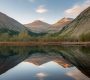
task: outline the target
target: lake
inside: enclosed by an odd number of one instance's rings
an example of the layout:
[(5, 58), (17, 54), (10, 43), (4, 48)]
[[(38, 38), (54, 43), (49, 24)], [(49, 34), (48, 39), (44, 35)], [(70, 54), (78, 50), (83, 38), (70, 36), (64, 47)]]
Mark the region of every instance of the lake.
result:
[(0, 46), (0, 80), (90, 80), (90, 46), (67, 46), (63, 45), (65, 46), (37, 46), (29, 47), (11, 46)]

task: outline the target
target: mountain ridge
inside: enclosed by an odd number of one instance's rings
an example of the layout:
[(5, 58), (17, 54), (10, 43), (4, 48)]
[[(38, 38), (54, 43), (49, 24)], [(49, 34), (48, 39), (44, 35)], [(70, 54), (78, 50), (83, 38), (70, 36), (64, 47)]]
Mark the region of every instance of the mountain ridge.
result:
[(3, 29), (1, 28), (5, 29), (14, 30), (15, 31), (22, 32), (26, 31), (26, 27), (14, 19), (10, 17), (5, 14), (4, 15), (1, 11), (0, 14), (0, 29)]
[(47, 33), (54, 33), (58, 32), (65, 26), (70, 23), (73, 19), (71, 18), (63, 18), (61, 19), (57, 22), (53, 24), (49, 24), (40, 20), (36, 20), (31, 23), (25, 24), (25, 26), (31, 30), (33, 32), (40, 33), (44, 33), (42, 32)]
[[(57, 36), (61, 37), (62, 39), (73, 40), (79, 40), (86, 39), (88, 35), (88, 40), (90, 40), (90, 35), (89, 37), (90, 31), (90, 7), (89, 7), (82, 12), (81, 13), (80, 15), (75, 18), (77, 19), (75, 19), (69, 24), (62, 29)], [(86, 36), (86, 37), (85, 38), (85, 36)]]
[(73, 21), (73, 18), (65, 18), (65, 17), (61, 19), (56, 22), (57, 23), (52, 24), (52, 28), (51, 29), (52, 33), (56, 33), (60, 31), (63, 27), (67, 25)]

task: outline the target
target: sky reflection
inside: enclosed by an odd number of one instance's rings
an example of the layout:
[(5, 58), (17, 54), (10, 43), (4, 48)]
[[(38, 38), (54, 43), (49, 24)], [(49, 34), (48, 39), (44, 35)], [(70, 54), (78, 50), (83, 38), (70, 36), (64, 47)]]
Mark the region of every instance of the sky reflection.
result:
[(64, 67), (53, 61), (49, 61), (51, 62), (48, 62), (39, 66), (36, 65), (32, 63), (28, 62), (23, 62), (18, 65), (15, 67), (11, 69), (5, 73), (0, 76), (0, 80), (83, 80), (81, 79), (89, 80), (85, 75), (80, 72), (77, 68), (73, 67), (64, 68)]

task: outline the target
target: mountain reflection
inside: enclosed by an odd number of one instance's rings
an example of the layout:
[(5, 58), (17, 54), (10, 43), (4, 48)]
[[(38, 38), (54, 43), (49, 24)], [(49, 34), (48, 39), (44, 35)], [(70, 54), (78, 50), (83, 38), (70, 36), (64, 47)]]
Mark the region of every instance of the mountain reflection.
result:
[(83, 46), (79, 47), (81, 46), (75, 46), (77, 47), (73, 46), (72, 46), (70, 47), (64, 47), (61, 51), (62, 56), (67, 60), (73, 64), (75, 66), (83, 73), (87, 75), (89, 78), (90, 76), (90, 63), (89, 65), (90, 61), (90, 46)]
[(61, 56), (61, 55), (53, 53), (48, 54), (42, 53), (37, 53), (33, 54), (27, 59), (24, 61), (32, 63), (39, 66), (43, 64), (48, 62), (53, 61), (59, 64), (63, 67), (65, 68), (72, 67), (72, 64), (70, 63)]
[[(7, 71), (11, 69), (11, 68), (19, 66), (16, 64), (22, 63), (20, 62), (31, 64), (31, 63), (35, 66), (40, 67), (38, 68), (42, 68), (46, 66), (46, 68), (50, 67), (52, 65), (52, 67), (56, 65), (56, 63), (59, 67), (60, 69), (62, 66), (64, 70), (64, 68), (66, 69), (70, 69), (71, 71), (66, 73), (65, 71), (65, 75), (73, 77), (77, 80), (83, 80), (79, 78), (81, 78), (82, 75), (84, 77), (82, 78), (87, 78), (86, 76), (90, 77), (90, 59), (89, 61), (90, 57), (90, 47), (88, 46), (60, 46), (56, 47), (58, 46), (46, 46), (42, 47), (44, 46), (38, 47), (40, 46), (32, 47), (11, 47), (3, 46), (1, 47), (0, 48), (0, 74), (3, 74), (0, 77), (4, 76), (4, 75), (10, 71)], [(39, 72), (36, 75), (36, 77), (41, 79), (42, 80), (43, 80), (43, 78), (47, 77), (48, 75), (47, 73)], [(49, 62), (52, 62), (53, 60), (54, 65), (53, 65), (50, 63)], [(76, 68), (72, 71), (72, 67), (73, 69), (75, 65)], [(76, 73), (81, 74), (81, 76), (79, 75), (75, 75), (78, 74)], [(73, 79), (67, 79), (70, 80), (75, 80)], [(56, 74), (58, 75), (57, 73), (59, 73), (58, 71)], [(60, 80), (59, 78), (56, 80)], [(46, 65), (46, 64), (48, 63), (48, 65)], [(2, 79), (0, 79), (0, 80), (4, 80)], [(18, 74), (18, 69), (17, 72)], [(84, 79), (87, 80), (89, 79)], [(57, 68), (56, 66), (55, 68)], [(8, 80), (7, 78), (6, 80)], [(34, 80), (33, 78), (32, 80)], [(37, 80), (36, 78), (35, 80)], [(48, 78), (47, 80), (49, 80)], [(54, 80), (53, 78), (52, 80)], [(85, 74), (82, 74), (83, 73)]]

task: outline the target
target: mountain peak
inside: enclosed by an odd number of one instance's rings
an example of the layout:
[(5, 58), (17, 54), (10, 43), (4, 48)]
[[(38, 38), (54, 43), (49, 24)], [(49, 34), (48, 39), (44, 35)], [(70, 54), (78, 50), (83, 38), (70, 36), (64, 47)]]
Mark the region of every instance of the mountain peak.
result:
[(34, 22), (24, 25), (27, 27), (32, 31), (36, 33), (44, 33), (48, 32), (48, 29), (51, 25), (45, 22), (39, 20), (35, 20)]
[(44, 21), (38, 20), (33, 21), (36, 22), (42, 22)]
[(63, 18), (56, 23), (62, 23), (66, 22), (71, 21), (74, 19), (72, 18), (67, 18), (65, 17)]
[(36, 20), (33, 22), (28, 24), (35, 26), (38, 25), (49, 25), (49, 24), (40, 20)]

